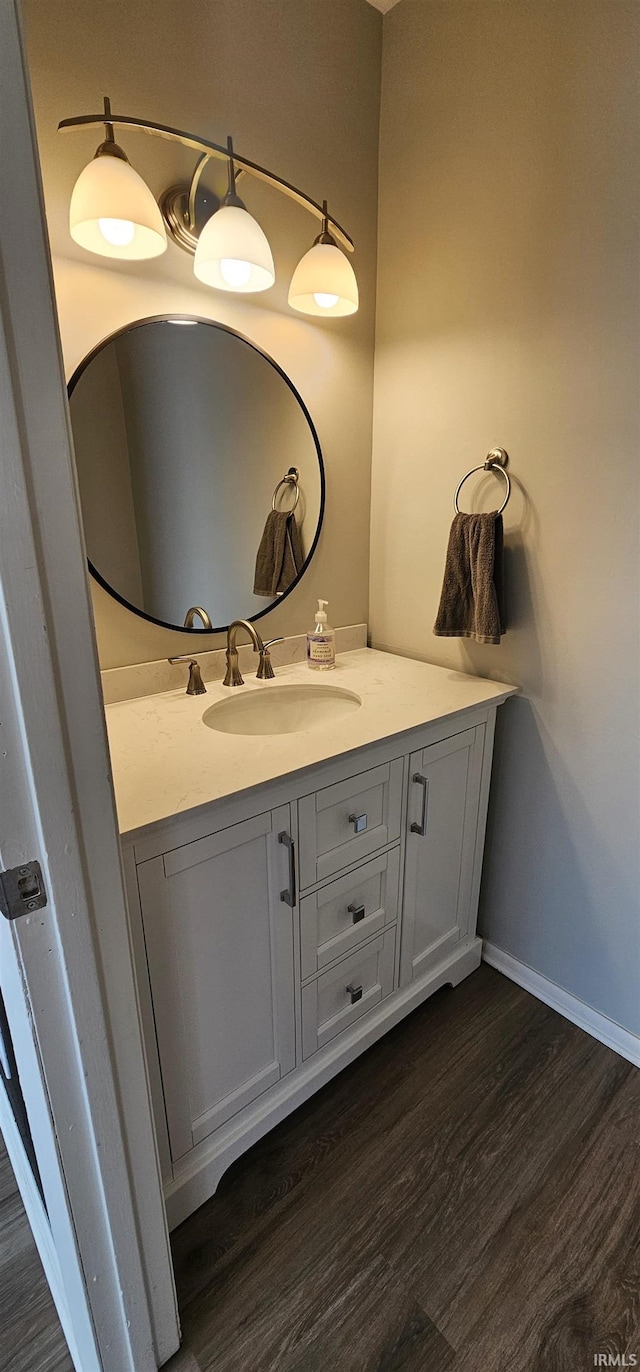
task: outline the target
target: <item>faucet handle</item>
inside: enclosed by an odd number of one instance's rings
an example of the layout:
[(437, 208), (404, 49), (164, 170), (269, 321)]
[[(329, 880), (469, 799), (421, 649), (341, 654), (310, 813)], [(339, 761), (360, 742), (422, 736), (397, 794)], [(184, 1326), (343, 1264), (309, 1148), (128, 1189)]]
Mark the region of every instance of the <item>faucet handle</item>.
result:
[(189, 677), (186, 692), (189, 695), (198, 695), (206, 693), (206, 688), (203, 682), (199, 665), (196, 659), (188, 655), (182, 655), (171, 657), (167, 660), (171, 665), (185, 663), (189, 664)]
[(262, 647), (260, 651), (260, 659), (258, 669), (256, 675), (256, 679), (263, 680), (268, 680), (273, 679), (275, 675), (270, 655), (269, 648), (275, 644), (283, 642), (284, 638), (280, 636), (262, 643)]

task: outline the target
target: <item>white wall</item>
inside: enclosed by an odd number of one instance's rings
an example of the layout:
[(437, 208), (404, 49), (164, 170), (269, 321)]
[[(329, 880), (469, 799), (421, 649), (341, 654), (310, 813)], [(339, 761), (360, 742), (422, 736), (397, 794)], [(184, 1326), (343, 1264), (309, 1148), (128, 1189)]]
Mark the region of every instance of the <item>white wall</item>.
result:
[[(314, 417), (327, 467), (326, 524), (311, 567), (295, 592), (261, 622), (265, 637), (304, 632), (312, 621), (318, 595), (329, 598), (333, 624), (363, 622), (367, 614), (375, 279), (378, 134), (382, 16), (363, 0), (217, 0), (214, 5), (195, 0), (136, 0), (135, 6), (91, 0), (24, 0), (27, 46), (67, 375), (96, 343), (131, 320), (160, 313), (187, 312), (221, 320), (245, 333), (287, 370)], [(274, 247), (277, 281), (273, 290), (246, 302), (199, 286), (193, 275), (192, 259), (171, 244), (164, 256), (147, 263), (103, 265), (73, 244), (68, 231), (68, 204), (75, 178), (97, 146), (96, 131), (57, 134), (59, 119), (100, 108), (104, 93), (111, 95), (113, 109), (196, 131), (221, 143), (231, 131), (238, 152), (268, 166), (318, 200), (328, 196), (331, 209), (354, 237), (362, 308), (355, 316), (340, 320), (312, 322), (288, 309), (287, 286), (296, 263), (317, 235), (319, 224), (301, 208), (261, 183), (245, 181), (239, 186)], [(107, 667), (159, 658), (192, 649), (194, 639), (146, 624), (94, 585), (94, 604), (101, 664)], [(190, 178), (196, 159), (189, 151), (140, 133), (121, 137), (130, 159), (158, 195), (171, 183)], [(199, 646), (220, 647), (220, 638), (205, 638)], [(218, 189), (223, 189), (219, 165), (211, 173)]]
[[(523, 694), (501, 711), (482, 905), (481, 927), (486, 937), (634, 1032), (640, 1031), (638, 861), (638, 514), (639, 437), (638, 378), (640, 160), (637, 83), (640, 6), (633, 0), (404, 0), (385, 18), (382, 97), (370, 620), (374, 645), (519, 683)], [(455, 485), (497, 443), (510, 451), (514, 492), (506, 514), (509, 631), (499, 647), (483, 647), (432, 636)]]

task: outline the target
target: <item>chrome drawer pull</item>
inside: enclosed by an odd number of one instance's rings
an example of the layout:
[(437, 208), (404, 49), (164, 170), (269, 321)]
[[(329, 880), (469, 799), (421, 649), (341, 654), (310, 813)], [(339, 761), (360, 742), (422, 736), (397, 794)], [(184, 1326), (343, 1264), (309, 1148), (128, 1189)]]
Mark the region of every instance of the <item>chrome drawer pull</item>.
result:
[(289, 888), (281, 891), (280, 896), (282, 902), (294, 908), (297, 900), (296, 885), (295, 852), (295, 843), (291, 836), (284, 831), (278, 834), (278, 843), (284, 845), (288, 848), (289, 860)]
[(425, 836), (427, 828), (428, 790), (428, 778), (419, 773), (415, 773), (412, 778), (413, 783), (419, 785), (423, 788), (421, 822), (411, 822), (410, 831), (421, 836)]
[(349, 822), (353, 825), (355, 834), (359, 834), (363, 832), (367, 829), (368, 821), (367, 813), (359, 815), (353, 814), (349, 814)]
[(365, 906), (363, 904), (357, 905), (354, 903), (348, 905), (347, 909), (352, 917), (352, 923), (356, 924), (364, 919), (366, 914)]
[(356, 986), (349, 984), (346, 989), (350, 996), (352, 1005), (362, 999), (363, 989), (362, 985)]

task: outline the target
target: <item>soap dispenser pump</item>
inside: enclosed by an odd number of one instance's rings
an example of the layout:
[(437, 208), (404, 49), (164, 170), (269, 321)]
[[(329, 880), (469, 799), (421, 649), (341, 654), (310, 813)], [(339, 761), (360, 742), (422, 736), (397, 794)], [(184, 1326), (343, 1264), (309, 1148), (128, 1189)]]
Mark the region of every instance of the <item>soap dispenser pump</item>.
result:
[(333, 629), (328, 625), (326, 609), (328, 601), (319, 599), (314, 630), (307, 634), (307, 659), (308, 667), (313, 670), (329, 670), (335, 667), (335, 634)]

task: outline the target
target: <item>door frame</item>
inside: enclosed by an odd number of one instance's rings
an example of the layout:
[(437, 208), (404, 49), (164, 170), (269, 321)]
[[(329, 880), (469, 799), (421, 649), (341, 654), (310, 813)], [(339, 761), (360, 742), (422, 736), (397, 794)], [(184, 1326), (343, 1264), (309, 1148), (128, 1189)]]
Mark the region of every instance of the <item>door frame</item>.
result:
[[(44, 910), (2, 925), (0, 971), (16, 1058), (42, 1180), (54, 1256), (47, 1271), (79, 1372), (154, 1372), (179, 1346), (179, 1324), (124, 893), (118, 833), (46, 229), (33, 116), (17, 0), (0, 0), (0, 180), (12, 193), (0, 198), (0, 449), (3, 471), (0, 517), (0, 652), (3, 659), (2, 735), (0, 787), (4, 800), (0, 840), (3, 867), (38, 858), (49, 900)], [(43, 1218), (27, 1196), (36, 1241), (47, 1247)], [(8, 1140), (17, 1173), (21, 1170), (18, 1143)], [(28, 1190), (27, 1174), (17, 1179)]]

